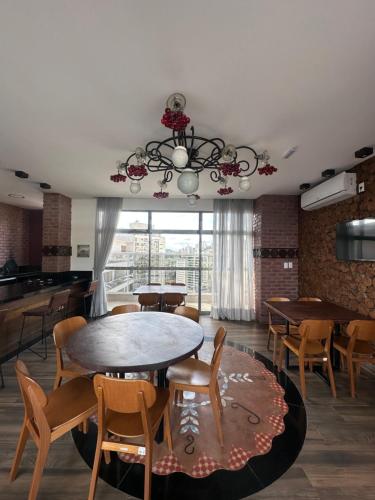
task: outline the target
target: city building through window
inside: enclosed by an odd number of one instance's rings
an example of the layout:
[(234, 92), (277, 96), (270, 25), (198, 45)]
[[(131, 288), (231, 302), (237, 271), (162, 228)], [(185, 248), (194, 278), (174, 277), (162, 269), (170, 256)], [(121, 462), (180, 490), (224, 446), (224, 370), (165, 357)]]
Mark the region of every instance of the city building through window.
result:
[(212, 238), (213, 216), (212, 212), (186, 212), (122, 211), (120, 217), (110, 256), (104, 274), (106, 286), (107, 298), (110, 308), (117, 304), (127, 302), (135, 302), (138, 298), (132, 294), (139, 286), (151, 283), (167, 284), (173, 282), (186, 283), (188, 294), (186, 300), (186, 304), (199, 308), (203, 313), (211, 310), (212, 296), (212, 269), (213, 259)]

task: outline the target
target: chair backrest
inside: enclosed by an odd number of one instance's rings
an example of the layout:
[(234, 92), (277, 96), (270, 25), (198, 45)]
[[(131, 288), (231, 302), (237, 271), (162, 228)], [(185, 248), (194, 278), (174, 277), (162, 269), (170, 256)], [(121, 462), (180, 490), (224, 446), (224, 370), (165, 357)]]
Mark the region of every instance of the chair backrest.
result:
[(49, 304), (49, 308), (51, 312), (55, 312), (63, 310), (67, 307), (71, 291), (69, 288), (68, 290), (64, 290), (56, 293), (51, 297)]
[(119, 305), (114, 307), (111, 312), (111, 315), (126, 314), (124, 313), (139, 312), (140, 310), (140, 305), (138, 304), (125, 304), (123, 305)]
[(176, 286), (186, 286), (186, 284), (181, 282), (172, 281), (167, 283), (169, 284), (167, 285)]
[(138, 302), (143, 306), (154, 306), (159, 304), (160, 300), (160, 295), (156, 293), (143, 293), (139, 295), (138, 296)]
[(198, 323), (199, 323), (199, 310), (195, 308), (187, 306), (179, 306), (174, 310), (174, 314), (180, 315), (190, 319)]
[(329, 340), (332, 334), (334, 323), (332, 320), (303, 320), (299, 327), (299, 333), (304, 340), (309, 341), (316, 341)]
[(354, 320), (349, 323), (347, 327), (347, 332), (350, 337), (355, 337), (355, 340), (358, 340), (371, 342), (375, 342), (375, 320)]
[(86, 319), (80, 316), (75, 316), (61, 321), (55, 324), (53, 331), (53, 336), (55, 345), (57, 349), (62, 349), (66, 344), (70, 336), (87, 325)]
[(17, 360), (15, 367), (18, 381), (24, 403), (26, 415), (32, 424), (36, 425), (36, 429), (40, 437), (44, 431), (49, 430), (48, 422), (43, 411), (43, 407), (47, 405), (47, 396), (41, 387), (30, 375), (29, 371), (26, 366), (21, 360)]
[(161, 283), (155, 282), (152, 282), (148, 283), (148, 286), (161, 286)]
[(164, 305), (169, 306), (178, 306), (184, 301), (184, 297), (182, 294), (178, 293), (167, 293), (163, 294), (163, 299)]
[(144, 400), (146, 408), (150, 408), (156, 401), (156, 392), (155, 388), (150, 382), (143, 380), (129, 380), (119, 379), (97, 374), (94, 378), (94, 388), (99, 400), (101, 391), (103, 396), (103, 400), (105, 408), (116, 412), (125, 414), (141, 412), (142, 408), (140, 402), (140, 394)]
[(87, 291), (87, 293), (90, 294), (90, 295), (95, 293), (98, 285), (98, 280), (94, 280), (90, 282)]
[(300, 302), (321, 302), (321, 299), (317, 297), (299, 297), (298, 300)]
[[(272, 297), (267, 299), (267, 302), (289, 302), (290, 300), (289, 298), (283, 297)], [(270, 325), (272, 325), (272, 314), (270, 310), (268, 310), (269, 324)]]
[(224, 344), (227, 332), (222, 326), (217, 331), (214, 340), (214, 350), (211, 361), (211, 377), (216, 379), (220, 365)]

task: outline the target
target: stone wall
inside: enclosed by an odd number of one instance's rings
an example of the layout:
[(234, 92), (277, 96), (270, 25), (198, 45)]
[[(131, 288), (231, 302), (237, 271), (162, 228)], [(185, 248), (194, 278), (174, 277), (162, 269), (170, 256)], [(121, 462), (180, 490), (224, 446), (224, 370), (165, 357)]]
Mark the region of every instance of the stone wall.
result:
[(61, 272), (70, 270), (71, 240), (71, 199), (63, 195), (55, 193), (44, 193), (43, 216), (43, 251), (42, 270), (45, 272)]
[(337, 204), (310, 212), (301, 210), (300, 217), (300, 267), (299, 290), (301, 296), (317, 296), (361, 313), (370, 315), (375, 318), (375, 262), (345, 262), (336, 260), (336, 223), (367, 217), (375, 217), (375, 159), (371, 158), (353, 169), (357, 174), (357, 182), (365, 181), (365, 192)]
[[(262, 302), (271, 296), (285, 296), (291, 299), (297, 298), (298, 288), (298, 196), (276, 196), (264, 195), (257, 199), (254, 204), (253, 232), (254, 240), (254, 277), (256, 320), (263, 322), (267, 321), (267, 311)], [(293, 267), (285, 270), (283, 262), (292, 262)]]

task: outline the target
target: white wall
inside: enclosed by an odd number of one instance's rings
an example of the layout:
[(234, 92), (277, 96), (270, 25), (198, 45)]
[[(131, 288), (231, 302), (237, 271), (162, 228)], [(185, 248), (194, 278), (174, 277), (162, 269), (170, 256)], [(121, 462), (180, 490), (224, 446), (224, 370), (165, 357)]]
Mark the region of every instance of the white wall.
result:
[[(94, 262), (95, 227), (96, 207), (96, 199), (72, 199), (72, 231), (71, 235), (72, 247), (71, 270), (80, 271), (92, 270)], [(86, 244), (90, 245), (90, 257), (77, 257), (77, 244)]]
[[(96, 206), (96, 199), (72, 199), (72, 247), (71, 270), (80, 271), (93, 269), (94, 261), (95, 228)], [(190, 207), (185, 199), (174, 199), (160, 200), (148, 198), (134, 198), (128, 199), (124, 198), (123, 209), (128, 210), (146, 210), (189, 211), (213, 211), (213, 199), (199, 200), (196, 207)], [(90, 245), (90, 257), (77, 257), (77, 244), (86, 244)]]

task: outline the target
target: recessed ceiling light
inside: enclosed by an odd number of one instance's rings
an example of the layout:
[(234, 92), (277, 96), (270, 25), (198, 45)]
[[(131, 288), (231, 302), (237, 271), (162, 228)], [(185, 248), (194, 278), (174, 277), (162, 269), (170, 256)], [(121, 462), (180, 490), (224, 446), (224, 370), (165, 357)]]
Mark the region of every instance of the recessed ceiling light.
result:
[(23, 194), (19, 193), (11, 193), (7, 195), (9, 196), (8, 197), (14, 198), (18, 198), (22, 199), (26, 197)]

